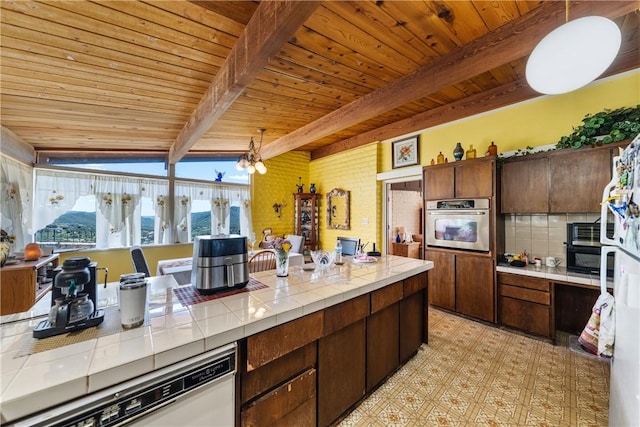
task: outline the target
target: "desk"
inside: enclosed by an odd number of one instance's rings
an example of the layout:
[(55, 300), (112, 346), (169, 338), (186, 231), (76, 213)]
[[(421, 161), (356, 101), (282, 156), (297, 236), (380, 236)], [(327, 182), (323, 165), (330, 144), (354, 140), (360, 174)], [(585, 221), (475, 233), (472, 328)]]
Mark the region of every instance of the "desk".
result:
[[(158, 265), (156, 275), (164, 275), (171, 274), (180, 285), (191, 283), (192, 261), (192, 257), (187, 257), (185, 258), (171, 259), (158, 261)], [(289, 252), (289, 266), (300, 266), (304, 264), (304, 258), (302, 254)], [(256, 252), (251, 250), (248, 254), (248, 260)]]
[(50, 289), (52, 284), (50, 280), (46, 285), (40, 282), (39, 278), (46, 277), (46, 270), (55, 268), (58, 264), (59, 254), (53, 254), (34, 261), (21, 261), (6, 265), (1, 268), (0, 273), (2, 277), (2, 288), (0, 294), (0, 315), (18, 313), (27, 310), (32, 306)]
[(412, 258), (420, 259), (420, 242), (404, 243), (400, 243), (392, 242), (391, 247), (391, 254), (401, 256)]

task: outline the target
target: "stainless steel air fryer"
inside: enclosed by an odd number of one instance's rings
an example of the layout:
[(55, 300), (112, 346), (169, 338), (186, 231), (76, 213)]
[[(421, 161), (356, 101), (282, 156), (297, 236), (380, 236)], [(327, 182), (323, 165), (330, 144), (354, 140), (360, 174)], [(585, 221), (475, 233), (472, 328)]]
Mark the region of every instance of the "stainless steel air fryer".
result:
[(248, 258), (246, 237), (197, 236), (193, 246), (193, 264), (191, 282), (196, 289), (202, 293), (210, 293), (231, 288), (243, 288), (249, 281)]

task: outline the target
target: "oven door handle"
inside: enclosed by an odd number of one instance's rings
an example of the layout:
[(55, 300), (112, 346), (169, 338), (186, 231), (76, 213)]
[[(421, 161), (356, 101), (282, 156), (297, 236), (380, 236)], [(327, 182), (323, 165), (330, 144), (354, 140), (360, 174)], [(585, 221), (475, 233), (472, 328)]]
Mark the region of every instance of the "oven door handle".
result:
[(428, 211), (429, 216), (430, 215), (456, 215), (458, 216), (463, 215), (485, 215), (489, 212), (485, 211)]

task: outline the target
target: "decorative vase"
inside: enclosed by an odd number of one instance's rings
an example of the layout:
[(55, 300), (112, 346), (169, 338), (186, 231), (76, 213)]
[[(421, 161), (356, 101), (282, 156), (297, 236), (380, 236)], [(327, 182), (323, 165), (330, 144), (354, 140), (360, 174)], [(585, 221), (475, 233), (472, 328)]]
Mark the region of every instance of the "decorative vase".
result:
[(311, 183), (309, 189), (310, 193), (315, 193), (316, 191), (315, 183)]
[(459, 141), (456, 145), (455, 149), (453, 151), (453, 155), (456, 161), (460, 161), (462, 158), (465, 152), (463, 148), (462, 147), (460, 142)]
[(289, 259), (288, 254), (285, 250), (275, 249), (276, 259), (276, 275), (279, 277), (288, 277), (288, 273)]
[(476, 158), (476, 149), (473, 148), (473, 145), (470, 145), (469, 151), (468, 149), (466, 153), (466, 158), (469, 159)]
[(443, 156), (442, 152), (439, 152), (438, 156), (437, 157), (437, 163), (440, 164), (444, 163), (444, 154)]
[(497, 147), (494, 143), (493, 140), (488, 148), (488, 152), (490, 156), (494, 156), (497, 155)]

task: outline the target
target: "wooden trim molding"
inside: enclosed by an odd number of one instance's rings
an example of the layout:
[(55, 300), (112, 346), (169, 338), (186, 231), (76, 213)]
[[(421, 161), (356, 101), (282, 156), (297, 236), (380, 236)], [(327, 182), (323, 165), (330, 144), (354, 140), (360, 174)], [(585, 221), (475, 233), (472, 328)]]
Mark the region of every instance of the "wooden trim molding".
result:
[(9, 129), (4, 126), (1, 126), (1, 138), (2, 144), (0, 144), (0, 152), (21, 162), (32, 166), (35, 163), (36, 153), (33, 147), (24, 141)]

